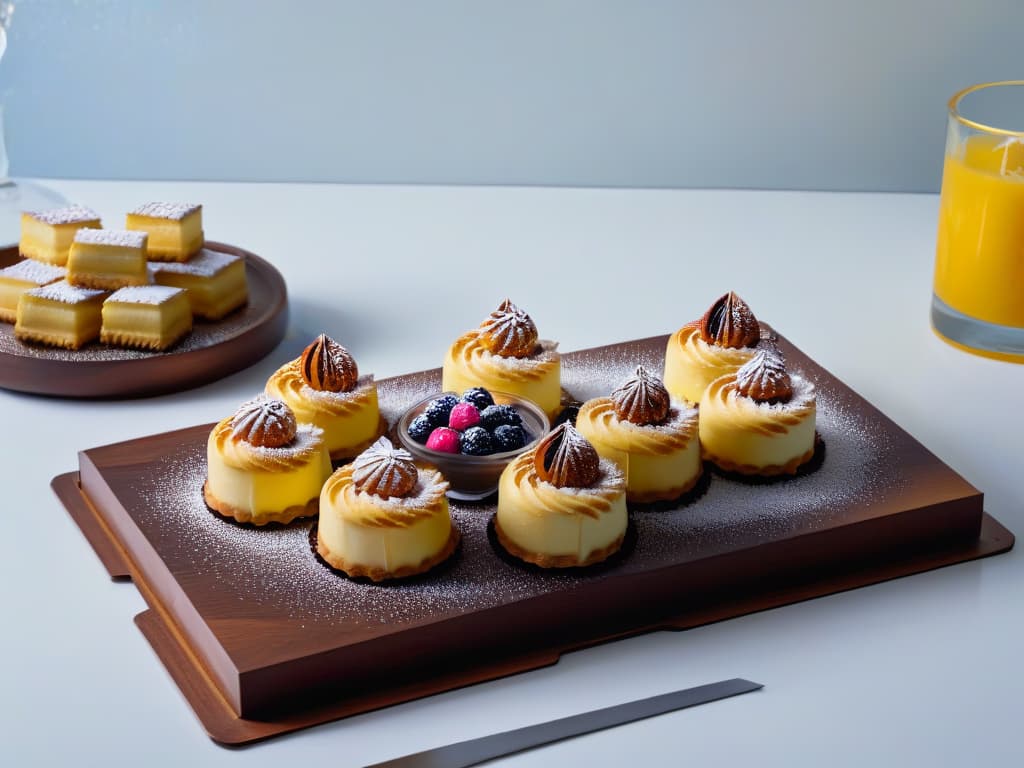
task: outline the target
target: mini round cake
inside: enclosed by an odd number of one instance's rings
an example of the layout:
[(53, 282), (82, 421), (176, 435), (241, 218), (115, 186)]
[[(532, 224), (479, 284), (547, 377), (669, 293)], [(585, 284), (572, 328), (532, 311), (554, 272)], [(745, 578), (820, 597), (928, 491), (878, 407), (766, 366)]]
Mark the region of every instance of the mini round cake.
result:
[(499, 482), (497, 512), (494, 523), (495, 533), (502, 547), (512, 555), (524, 561), (546, 568), (586, 566), (605, 560), (621, 548), (628, 522), (625, 476), (614, 462), (601, 458), (593, 446), (571, 424), (563, 423), (542, 440), (534, 451), (522, 454), (505, 468)]
[(665, 355), (664, 384), (673, 398), (699, 404), (708, 385), (717, 378), (735, 372), (752, 357), (761, 335), (760, 326), (748, 305), (734, 293), (730, 292), (717, 300), (700, 320), (685, 325), (670, 337)]
[(208, 473), (203, 490), (206, 503), (217, 513), (241, 522), (263, 525), (270, 522), (287, 523), (297, 518), (315, 515), (318, 510), (320, 490), (331, 471), (330, 459), (319, 428), (309, 425), (298, 425), (292, 412), (284, 402), (261, 395), (242, 405), (236, 413), (218, 423), (209, 436), (207, 447)]
[(366, 448), (386, 430), (386, 424), (380, 417), (377, 390), (372, 374), (360, 377), (355, 360), (347, 350), (325, 334), (321, 334), (299, 357), (278, 369), (267, 381), (266, 390), (269, 395), (282, 400), (291, 408), (300, 423), (313, 424), (323, 430), (325, 444), (333, 460), (352, 458)]
[(591, 443), (602, 457), (615, 461), (626, 474), (627, 500), (637, 503), (648, 503), (674, 500), (693, 489), (702, 474), (702, 459), (698, 433), (698, 412), (690, 403), (672, 400), (663, 383), (640, 365), (632, 377), (611, 393), (611, 397), (591, 399), (582, 405), (576, 420), (576, 428)]
[(478, 386), (519, 396), (534, 402), (552, 418), (559, 412), (561, 396), (560, 375), (560, 357), (555, 342), (539, 340), (537, 329), (530, 316), (506, 299), (479, 327), (460, 336), (450, 347), (443, 363), (442, 390), (459, 392)]
[(815, 444), (816, 397), (813, 385), (801, 377), (787, 373), (781, 352), (770, 342), (764, 342), (751, 360), (734, 373), (717, 379), (708, 387), (700, 407), (699, 433), (705, 456), (722, 469), (747, 475), (771, 476), (794, 474), (814, 456)]
[(459, 542), (459, 530), (452, 523), (446, 494), (449, 485), (438, 471), (416, 465), (407, 451), (395, 448), (387, 438), (382, 437), (352, 462), (333, 473), (323, 488), (320, 498), (320, 514), (317, 533), (317, 552), (328, 564), (352, 577), (364, 577), (377, 581), (406, 577), (426, 572), (451, 556)]

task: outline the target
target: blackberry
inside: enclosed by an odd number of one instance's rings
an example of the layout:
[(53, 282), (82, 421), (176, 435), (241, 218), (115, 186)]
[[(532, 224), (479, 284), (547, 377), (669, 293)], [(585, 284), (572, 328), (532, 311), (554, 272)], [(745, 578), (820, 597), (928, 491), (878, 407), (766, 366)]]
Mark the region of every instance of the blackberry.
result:
[(466, 390), (461, 397), (462, 402), (472, 403), (478, 410), (482, 410), (494, 404), (493, 398), (489, 391), (482, 387), (474, 387)]
[(522, 418), (516, 407), (509, 405), (490, 405), (481, 412), (481, 418), (480, 425), (486, 429), (493, 431), (501, 425), (518, 426), (522, 425)]
[(568, 422), (574, 426), (576, 421), (577, 416), (580, 409), (581, 403), (574, 403), (565, 407), (558, 415), (552, 425), (552, 430), (563, 423)]
[(495, 452), (495, 444), (494, 439), (488, 431), (480, 427), (472, 427), (462, 433), (460, 440), (460, 450), (463, 454), (479, 456), (487, 455)]
[(427, 415), (421, 414), (413, 419), (409, 425), (408, 429), (408, 433), (411, 438), (418, 443), (425, 444), (431, 433), (434, 427)]
[(519, 425), (499, 425), (493, 432), (494, 441), (499, 452), (513, 451), (523, 447), (528, 442), (528, 437), (524, 429)]
[(434, 427), (447, 426), (450, 414), (452, 409), (458, 402), (458, 398), (453, 394), (444, 394), (429, 403), (423, 413)]

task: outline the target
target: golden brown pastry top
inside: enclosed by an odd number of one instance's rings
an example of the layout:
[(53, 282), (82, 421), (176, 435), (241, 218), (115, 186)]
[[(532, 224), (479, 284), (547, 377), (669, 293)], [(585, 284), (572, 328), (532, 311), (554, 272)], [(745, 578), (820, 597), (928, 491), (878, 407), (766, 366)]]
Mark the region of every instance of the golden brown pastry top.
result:
[(479, 327), (480, 339), (484, 346), (494, 355), (519, 358), (528, 357), (534, 353), (538, 342), (538, 331), (530, 316), (506, 298), (499, 306)]
[(534, 450), (534, 464), (537, 475), (542, 479), (559, 488), (585, 488), (593, 484), (599, 476), (599, 466), (600, 458), (594, 446), (568, 422), (564, 422), (543, 438)]
[(670, 395), (661, 380), (647, 371), (643, 366), (638, 366), (633, 376), (613, 391), (610, 396), (616, 415), (621, 419), (638, 425), (655, 424), (662, 422), (668, 415), (670, 404)]
[(383, 499), (394, 497), (404, 497), (411, 493), (418, 478), (418, 472), (411, 454), (403, 449), (396, 449), (387, 437), (382, 437), (353, 460), (352, 480), (357, 490), (375, 495)]
[(596, 519), (611, 510), (614, 502), (624, 494), (626, 486), (625, 477), (618, 465), (606, 459), (599, 459), (596, 477), (589, 487), (559, 487), (543, 479), (538, 473), (533, 455), (529, 452), (522, 453), (507, 467), (503, 476), (500, 494), (510, 491), (515, 495), (515, 502), (537, 515), (580, 515)]
[(344, 392), (350, 391), (355, 387), (359, 377), (357, 364), (347, 349), (325, 334), (320, 334), (303, 352), (300, 358), (300, 368), (303, 381), (315, 391)]
[(749, 306), (737, 295), (731, 291), (715, 301), (699, 321), (700, 336), (706, 343), (722, 347), (736, 348), (755, 347), (760, 339), (760, 326)]
[(660, 423), (639, 425), (619, 418), (611, 398), (596, 398), (587, 401), (580, 409), (575, 423), (594, 441), (628, 453), (656, 456), (668, 454), (686, 447), (698, 437), (698, 410), (686, 401), (671, 401), (667, 415)]

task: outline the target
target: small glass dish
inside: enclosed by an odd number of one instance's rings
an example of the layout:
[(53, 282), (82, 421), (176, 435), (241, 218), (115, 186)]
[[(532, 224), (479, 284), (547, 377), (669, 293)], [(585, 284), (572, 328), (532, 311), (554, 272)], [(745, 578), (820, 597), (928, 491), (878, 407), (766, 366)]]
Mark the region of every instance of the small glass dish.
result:
[(450, 483), (449, 498), (461, 501), (477, 501), (487, 497), (496, 491), (501, 473), (512, 460), (525, 451), (533, 449), (550, 428), (550, 423), (544, 412), (532, 401), (511, 394), (494, 391), (490, 391), (496, 405), (508, 404), (516, 407), (522, 418), (524, 428), (532, 439), (520, 449), (482, 456), (448, 453), (432, 450), (412, 439), (407, 430), (412, 420), (423, 412), (430, 402), (444, 394), (458, 394), (437, 392), (419, 401), (402, 413), (397, 423), (397, 436), (403, 447), (411, 453), (415, 459), (435, 466)]

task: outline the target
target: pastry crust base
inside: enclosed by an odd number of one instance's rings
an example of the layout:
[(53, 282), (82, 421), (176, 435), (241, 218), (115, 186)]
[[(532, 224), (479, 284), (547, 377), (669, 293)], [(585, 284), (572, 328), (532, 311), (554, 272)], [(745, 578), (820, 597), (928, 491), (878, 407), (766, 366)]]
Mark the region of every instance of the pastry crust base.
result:
[(704, 453), (704, 458), (710, 461), (723, 471), (736, 473), (743, 475), (765, 477), (775, 477), (783, 475), (795, 475), (801, 467), (812, 459), (815, 454), (818, 440), (816, 439), (812, 448), (801, 456), (795, 458), (783, 465), (756, 466), (747, 464), (738, 464), (727, 459), (720, 458), (706, 451)]
[(0, 308), (0, 322), (15, 323), (16, 321), (16, 310), (9, 310), (4, 308)]
[(190, 333), (191, 327), (184, 329), (176, 335), (167, 339), (124, 332), (112, 332), (101, 330), (100, 342), (111, 345), (154, 351), (162, 351), (169, 348)]
[(495, 534), (500, 544), (508, 553), (521, 560), (543, 568), (561, 568), (584, 567), (598, 563), (605, 560), (620, 549), (625, 538), (625, 532), (606, 547), (592, 552), (586, 559), (582, 560), (573, 555), (553, 555), (531, 552), (523, 549), (509, 539), (502, 530), (496, 515), (493, 522)]
[(392, 572), (382, 568), (365, 566), (358, 563), (353, 563), (334, 553), (317, 537), (316, 550), (320, 557), (332, 568), (342, 572), (351, 578), (367, 578), (375, 582), (405, 578), (425, 573), (446, 560), (454, 553), (461, 539), (460, 531), (453, 522), (448, 540), (442, 550), (414, 566), (404, 566)]
[(86, 273), (68, 273), (67, 282), (74, 286), (107, 291), (113, 291), (121, 288), (148, 284), (146, 276), (125, 276), (121, 277), (109, 276), (102, 276)]
[(95, 338), (76, 338), (23, 329), (15, 325), (15, 336), (19, 340), (39, 343), (71, 350), (76, 350)]
[(655, 491), (631, 491), (627, 489), (626, 499), (628, 503), (639, 504), (649, 504), (674, 501), (693, 490), (701, 479), (704, 473), (703, 465), (700, 470), (690, 481), (679, 486)]
[(388, 423), (384, 417), (380, 416), (377, 430), (373, 436), (353, 447), (349, 447), (330, 453), (331, 462), (346, 462), (353, 459), (369, 447), (381, 437), (388, 433)]
[(203, 489), (203, 494), (206, 504), (216, 513), (240, 523), (247, 523), (261, 526), (271, 522), (287, 524), (298, 518), (316, 516), (319, 511), (319, 494), (303, 505), (297, 505), (289, 507), (283, 510), (259, 515), (258, 519), (255, 519), (251, 511), (237, 508), (222, 502), (208, 490), (207, 484), (204, 480)]

